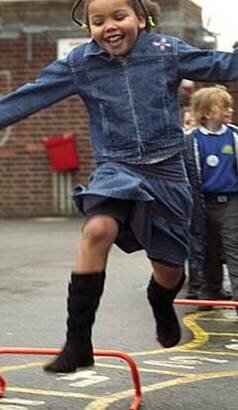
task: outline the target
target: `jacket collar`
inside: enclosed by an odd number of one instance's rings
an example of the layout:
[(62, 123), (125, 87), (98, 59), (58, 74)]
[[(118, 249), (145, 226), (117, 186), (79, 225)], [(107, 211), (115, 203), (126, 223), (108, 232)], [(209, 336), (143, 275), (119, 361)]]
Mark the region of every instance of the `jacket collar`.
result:
[(199, 129), (203, 134), (208, 135), (220, 135), (226, 132), (228, 128), (225, 124), (222, 124), (220, 129), (215, 132), (213, 132), (209, 130), (203, 126), (200, 126)]

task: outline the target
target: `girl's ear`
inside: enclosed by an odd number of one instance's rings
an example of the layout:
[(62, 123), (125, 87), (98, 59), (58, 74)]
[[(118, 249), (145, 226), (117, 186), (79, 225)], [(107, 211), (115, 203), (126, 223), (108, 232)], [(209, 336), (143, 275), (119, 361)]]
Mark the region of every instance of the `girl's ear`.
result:
[(139, 24), (138, 25), (139, 29), (143, 30), (146, 26), (146, 21), (144, 16), (139, 16), (138, 19)]

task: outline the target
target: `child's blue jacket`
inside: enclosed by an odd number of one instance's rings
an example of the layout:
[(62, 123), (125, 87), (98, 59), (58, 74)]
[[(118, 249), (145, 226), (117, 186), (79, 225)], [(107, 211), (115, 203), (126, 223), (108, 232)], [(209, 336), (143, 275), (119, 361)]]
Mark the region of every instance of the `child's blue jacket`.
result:
[[(198, 271), (202, 268), (205, 258), (207, 244), (206, 243), (207, 236), (206, 231), (206, 210), (202, 186), (201, 166), (200, 161), (200, 156), (196, 136), (196, 128), (193, 128), (185, 133), (185, 144), (184, 157), (185, 165), (188, 177), (192, 190), (193, 203), (194, 203), (192, 214), (191, 233), (190, 248), (189, 263), (191, 268)], [(233, 131), (234, 149), (236, 160), (237, 174), (238, 172), (238, 127), (232, 124), (229, 124), (229, 128)]]
[(139, 36), (131, 52), (123, 58), (114, 57), (102, 49), (93, 41), (73, 49), (65, 59), (57, 60), (43, 70), (34, 82), (26, 84), (0, 101), (0, 128), (5, 127), (22, 119), (67, 97), (77, 94), (81, 97), (85, 103), (89, 113), (91, 140), (96, 162), (115, 160), (139, 163), (167, 157), (183, 150), (183, 133), (180, 126), (180, 120), (177, 96), (177, 88), (182, 78), (198, 81), (231, 81), (238, 78), (238, 49), (231, 53), (197, 49), (176, 38), (157, 33), (148, 33), (143, 31)]

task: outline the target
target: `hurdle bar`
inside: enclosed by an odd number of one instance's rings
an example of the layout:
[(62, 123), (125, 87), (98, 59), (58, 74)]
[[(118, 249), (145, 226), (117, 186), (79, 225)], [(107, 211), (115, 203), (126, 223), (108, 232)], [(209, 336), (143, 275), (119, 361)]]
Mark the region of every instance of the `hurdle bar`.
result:
[(207, 300), (187, 299), (175, 299), (174, 302), (177, 305), (188, 305), (203, 306), (207, 307), (212, 306), (223, 307), (227, 308), (231, 308), (235, 307), (238, 308), (238, 301), (217, 300)]
[[(124, 353), (119, 351), (107, 350), (94, 350), (94, 356), (119, 358), (127, 363), (130, 369), (131, 374), (131, 378), (134, 385), (134, 396), (131, 404), (128, 410), (137, 410), (140, 408), (142, 401), (142, 396), (140, 380), (139, 373), (136, 363), (130, 356)], [(13, 355), (58, 355), (61, 350), (59, 349), (51, 348), (47, 349), (43, 348), (28, 348), (2, 347), (0, 350), (0, 354)], [(4, 396), (6, 389), (6, 382), (4, 378), (0, 375), (0, 398)]]

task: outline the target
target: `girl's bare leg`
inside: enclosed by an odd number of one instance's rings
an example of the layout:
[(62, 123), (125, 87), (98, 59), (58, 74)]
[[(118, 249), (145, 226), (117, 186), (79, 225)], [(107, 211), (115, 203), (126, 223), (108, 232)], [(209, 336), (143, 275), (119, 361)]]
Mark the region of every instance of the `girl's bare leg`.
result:
[(67, 331), (66, 342), (60, 354), (55, 360), (44, 367), (44, 371), (67, 373), (74, 371), (79, 367), (84, 367), (94, 365), (93, 348), (91, 337), (92, 327), (103, 290), (105, 278), (105, 269), (109, 251), (118, 233), (119, 225), (113, 218), (106, 216), (93, 216), (85, 225), (82, 232), (78, 250), (76, 256), (76, 260), (68, 290), (68, 308)]
[(92, 216), (83, 228), (79, 243), (78, 250), (77, 248), (74, 270), (75, 273), (88, 273), (99, 272), (103, 271), (106, 267), (108, 255), (110, 249), (118, 234), (119, 228), (118, 222), (111, 217), (107, 216)]

